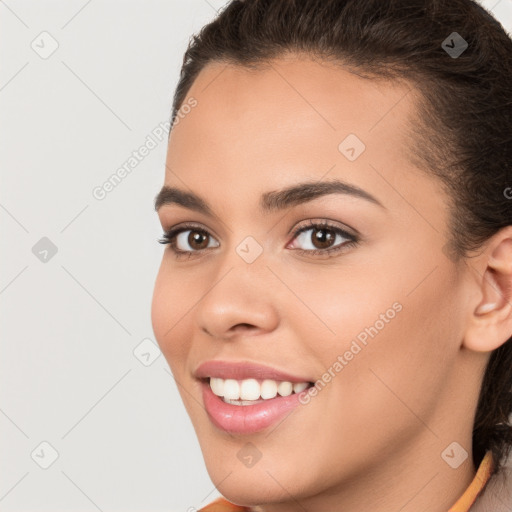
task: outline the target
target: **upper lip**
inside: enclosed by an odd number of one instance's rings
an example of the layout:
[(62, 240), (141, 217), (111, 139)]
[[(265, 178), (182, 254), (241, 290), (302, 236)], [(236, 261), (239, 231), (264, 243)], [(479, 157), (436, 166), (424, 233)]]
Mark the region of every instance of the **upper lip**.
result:
[(268, 379), (280, 381), (299, 382), (311, 382), (310, 378), (290, 374), (274, 368), (256, 363), (244, 361), (237, 362), (233, 361), (211, 360), (199, 365), (193, 374), (199, 379), (212, 377), (217, 378), (241, 380), (251, 378), (264, 380)]

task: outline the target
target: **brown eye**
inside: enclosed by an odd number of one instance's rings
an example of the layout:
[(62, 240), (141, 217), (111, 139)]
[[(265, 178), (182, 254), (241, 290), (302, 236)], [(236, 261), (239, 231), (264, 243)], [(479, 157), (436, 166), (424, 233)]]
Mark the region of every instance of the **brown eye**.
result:
[(194, 249), (200, 250), (206, 248), (208, 245), (208, 236), (205, 232), (197, 231), (190, 230), (190, 234), (188, 235), (187, 240), (188, 244)]
[(311, 231), (313, 232), (311, 238), (314, 247), (320, 249), (324, 249), (330, 247), (335, 240), (337, 234), (331, 229), (323, 227), (319, 228), (313, 228)]
[(177, 255), (187, 254), (200, 253), (205, 249), (212, 247), (217, 247), (220, 245), (206, 230), (193, 226), (182, 226), (172, 229), (163, 235), (163, 237), (159, 242), (170, 246), (171, 250)]
[(356, 236), (349, 233), (339, 227), (323, 222), (311, 222), (305, 227), (299, 228), (295, 233), (291, 248), (296, 250), (305, 255), (317, 255), (319, 256), (345, 249), (356, 244), (358, 240)]
[[(329, 256), (333, 253), (355, 246), (359, 240), (357, 236), (350, 233), (341, 228), (326, 222), (311, 222), (306, 226), (295, 231), (293, 241), (290, 247), (305, 255)], [(196, 253), (200, 255), (207, 249), (219, 247), (220, 243), (206, 230), (193, 225), (181, 225), (168, 231), (159, 242), (168, 245), (177, 258), (186, 255), (190, 257)]]
[[(195, 228), (193, 229), (184, 229), (175, 235), (175, 246), (178, 251), (199, 251), (210, 247), (211, 237), (207, 232), (200, 229)], [(213, 247), (218, 247), (218, 242), (217, 245), (213, 245)]]

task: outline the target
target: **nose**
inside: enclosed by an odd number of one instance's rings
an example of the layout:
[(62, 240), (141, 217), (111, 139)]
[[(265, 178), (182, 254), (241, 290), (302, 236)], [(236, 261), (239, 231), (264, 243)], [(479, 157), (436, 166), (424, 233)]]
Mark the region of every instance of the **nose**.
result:
[(258, 265), (235, 261), (232, 265), (227, 268), (223, 265), (223, 272), (217, 276), (195, 310), (197, 325), (203, 332), (216, 339), (227, 341), (241, 335), (253, 335), (271, 332), (279, 325), (279, 316), (277, 304), (278, 295), (272, 293), (272, 288), (276, 288), (276, 279), (263, 263)]

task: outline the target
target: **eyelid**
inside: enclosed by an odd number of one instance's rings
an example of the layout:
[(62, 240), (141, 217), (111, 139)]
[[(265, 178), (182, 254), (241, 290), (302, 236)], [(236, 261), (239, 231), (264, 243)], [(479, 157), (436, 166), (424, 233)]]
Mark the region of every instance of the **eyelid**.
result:
[[(320, 225), (327, 225), (330, 227), (339, 229), (346, 232), (346, 234), (358, 239), (362, 239), (362, 236), (358, 230), (347, 225), (339, 221), (325, 217), (318, 217), (316, 218), (308, 218), (303, 221), (299, 221), (295, 225), (288, 233), (288, 235), (292, 234), (296, 236), (303, 230)], [(307, 223), (301, 226), (297, 227), (296, 228), (297, 224), (301, 225), (301, 222)]]
[(196, 229), (202, 231), (214, 236), (217, 240), (219, 237), (213, 229), (205, 227), (202, 223), (193, 221), (185, 221), (173, 225), (169, 228), (162, 227), (165, 234), (174, 233), (181, 230), (192, 229)]
[[(312, 218), (308, 217), (308, 218), (297, 222), (287, 233), (287, 236), (294, 235), (294, 237), (306, 229), (320, 225), (329, 225), (329, 227), (334, 227), (346, 232), (346, 234), (358, 239), (362, 239), (362, 236), (358, 230), (336, 220), (325, 217)], [(164, 235), (174, 235), (183, 230), (192, 229), (196, 229), (207, 233), (214, 236), (218, 240), (218, 235), (210, 228), (205, 227), (199, 223), (192, 221), (186, 221), (174, 225), (167, 229), (163, 227)], [(306, 222), (306, 224), (298, 227), (302, 222)]]
[[(327, 222), (332, 223), (336, 226), (346, 231), (355, 237), (361, 238), (363, 235), (355, 228), (335, 219), (328, 217), (329, 216), (315, 217), (305, 216), (304, 218), (299, 220), (294, 223), (287, 233), (289, 235), (295, 232), (297, 228), (296, 226), (304, 222), (314, 225)], [(219, 238), (218, 234), (214, 229), (205, 227), (203, 223), (196, 221), (185, 221), (175, 224), (171, 222), (167, 222), (165, 218), (161, 218), (161, 223), (163, 231), (167, 233), (173, 230), (184, 227), (195, 228), (208, 232)], [(164, 227), (167, 224), (171, 226), (168, 228)], [(228, 228), (231, 233), (232, 231)]]

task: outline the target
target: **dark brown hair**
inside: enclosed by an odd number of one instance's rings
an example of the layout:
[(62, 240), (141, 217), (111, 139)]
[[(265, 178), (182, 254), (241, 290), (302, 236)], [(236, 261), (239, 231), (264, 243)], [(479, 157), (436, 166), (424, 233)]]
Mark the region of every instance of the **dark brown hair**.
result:
[[(447, 256), (459, 263), (502, 228), (512, 224), (512, 203), (505, 191), (512, 182), (512, 41), (501, 25), (487, 10), (471, 0), (312, 0), (235, 0), (226, 5), (216, 18), (191, 39), (184, 57), (181, 75), (174, 96), (172, 118), (173, 123), (186, 96), (198, 74), (210, 62), (222, 62), (256, 69), (287, 53), (305, 53), (313, 58), (338, 63), (348, 70), (368, 79), (398, 80), (409, 84), (416, 99), (417, 118), (407, 125), (410, 145), (407, 149), (411, 161), (421, 169), (438, 177), (450, 197), (450, 239), (445, 247)], [(478, 466), (487, 450), (492, 450), (496, 473), (500, 470), (512, 446), (512, 342), (512, 338), (492, 353), (483, 380), (474, 420), (473, 437), (473, 463)], [(448, 54), (456, 31), (469, 45), (460, 55)]]

